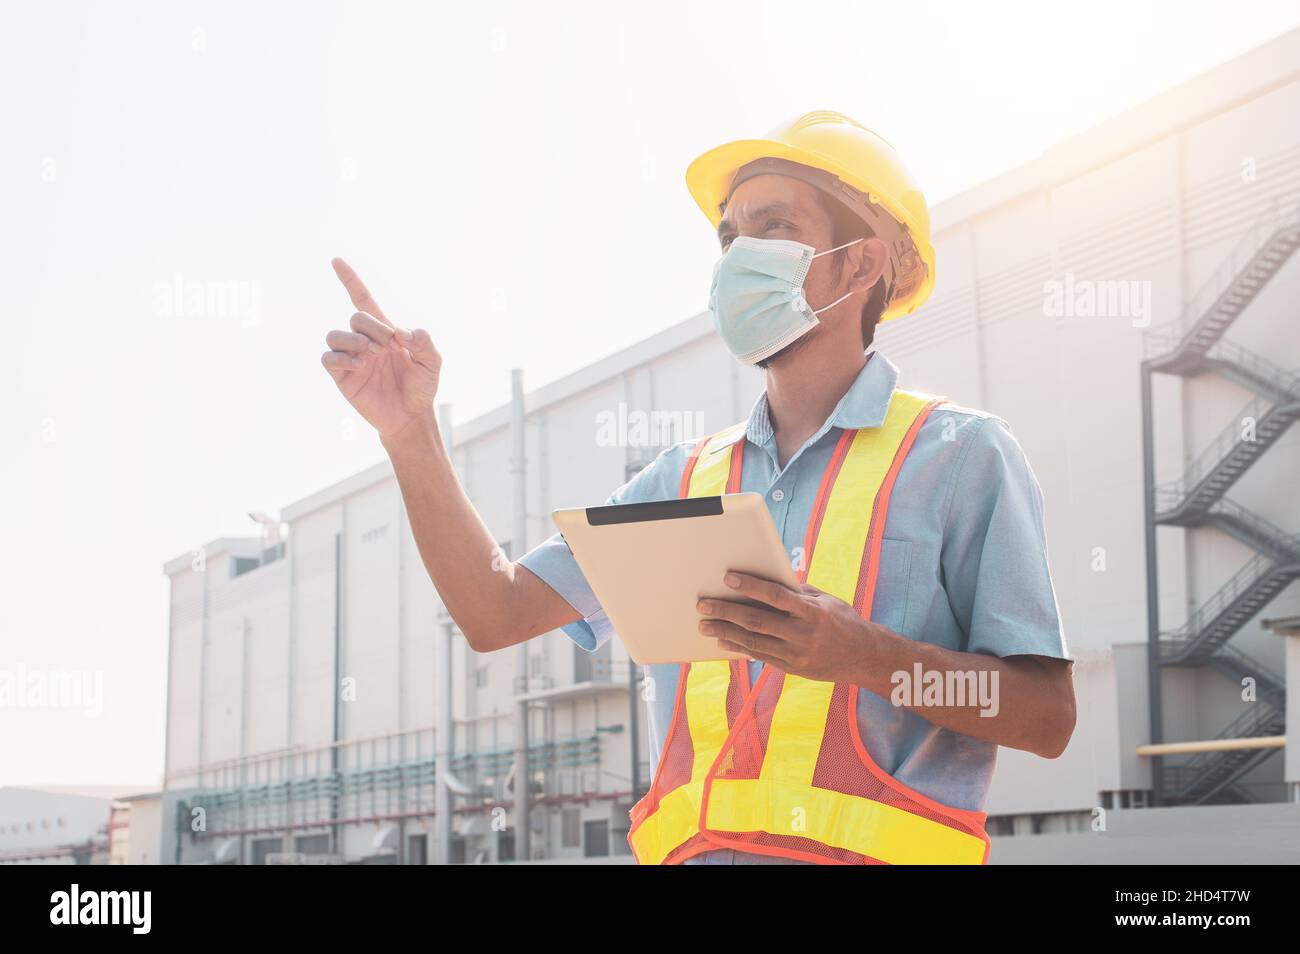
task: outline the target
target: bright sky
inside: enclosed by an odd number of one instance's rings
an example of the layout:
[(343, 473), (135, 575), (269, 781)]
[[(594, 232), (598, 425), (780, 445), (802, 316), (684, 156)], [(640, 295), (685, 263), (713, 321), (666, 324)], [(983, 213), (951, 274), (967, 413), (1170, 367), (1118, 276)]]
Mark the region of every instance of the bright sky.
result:
[[(703, 309), (717, 246), (681, 181), (694, 154), (815, 108), (838, 108), (883, 133), (907, 158), (934, 202), (1031, 158), (1048, 146), (1300, 24), (1300, 2), (877, 3), (737, 2), (417, 4), (216, 2), (57, 3), (9, 0), (0, 9), (0, 261), (4, 262), (8, 367), (0, 383), (0, 669), (102, 673), (102, 714), (0, 704), (0, 784), (156, 784), (162, 771), (168, 590), (160, 564), (216, 536), (256, 533), (246, 511), (271, 511), (380, 460), (381, 446), (352, 416), (318, 362), (324, 334), (352, 312), (327, 263), (335, 253), (349, 258), (396, 321), (429, 328), (445, 357), (443, 395), (462, 420), (506, 400), (514, 364), (534, 388)], [(234, 299), (190, 300), (189, 283)]]

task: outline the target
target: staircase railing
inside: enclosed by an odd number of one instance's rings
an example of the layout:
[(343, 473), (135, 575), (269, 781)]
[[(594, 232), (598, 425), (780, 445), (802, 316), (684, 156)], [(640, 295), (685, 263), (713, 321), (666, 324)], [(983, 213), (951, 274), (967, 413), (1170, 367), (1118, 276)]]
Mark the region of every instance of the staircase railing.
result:
[[(1256, 554), (1210, 597), (1190, 614), (1184, 625), (1161, 635), (1171, 640), (1185, 640), (1190, 644), (1238, 599), (1275, 570), (1280, 568), (1280, 564), (1263, 554)], [(1300, 534), (1285, 538), (1285, 544), (1290, 547), (1300, 546)]]
[(1281, 228), (1300, 225), (1300, 203), (1284, 205), (1275, 202), (1241, 235), (1231, 251), (1186, 305), (1178, 319), (1148, 332), (1144, 337), (1144, 357), (1149, 358), (1166, 355), (1181, 348), (1200, 323), (1219, 307), (1226, 293), (1231, 291), (1247, 268)]
[[(1214, 778), (1216, 773), (1223, 773), (1225, 777), (1219, 783), (1219, 787), (1230, 783), (1249, 764), (1277, 750), (1259, 750), (1239, 749), (1198, 753), (1186, 763), (1167, 767), (1166, 771), (1176, 798), (1193, 797), (1200, 785)], [(1270, 706), (1257, 704), (1250, 707), (1216, 735), (1216, 739), (1252, 738), (1272, 734), (1280, 723), (1284, 723), (1284, 716)]]
[[(1251, 419), (1257, 428), (1261, 421), (1273, 412), (1286, 412), (1290, 405), (1276, 402), (1260, 394), (1253, 398), (1215, 438), (1188, 465), (1180, 478), (1159, 485), (1157, 492), (1161, 494), (1175, 494), (1180, 500), (1186, 497), (1241, 444), (1248, 443), (1240, 436), (1245, 419)], [(1295, 409), (1300, 412), (1300, 405)]]
[(1277, 397), (1289, 396), (1300, 399), (1300, 370), (1287, 370), (1252, 351), (1226, 338), (1220, 338), (1206, 353), (1207, 359), (1215, 360), (1242, 368), (1259, 380), (1266, 382), (1270, 388), (1277, 392)]
[(1241, 506), (1226, 496), (1221, 498), (1208, 509), (1208, 517), (1212, 520), (1218, 519), (1243, 525), (1247, 530), (1246, 536), (1252, 537), (1252, 545), (1258, 550), (1261, 542), (1275, 552), (1264, 554), (1276, 558), (1300, 560), (1300, 550), (1293, 546), (1297, 538), (1253, 511)]
[(1275, 671), (1260, 661), (1229, 644), (1223, 644), (1208, 660), (1213, 667), (1222, 671), (1231, 671), (1234, 676), (1248, 675), (1256, 680), (1257, 698), (1281, 712), (1285, 707), (1286, 694), (1284, 678)]

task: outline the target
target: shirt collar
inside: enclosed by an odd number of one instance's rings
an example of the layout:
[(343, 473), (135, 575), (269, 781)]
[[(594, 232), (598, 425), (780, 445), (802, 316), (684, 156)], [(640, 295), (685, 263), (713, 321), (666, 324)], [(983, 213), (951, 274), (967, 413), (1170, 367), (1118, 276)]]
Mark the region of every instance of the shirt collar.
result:
[[(819, 432), (823, 433), (830, 425), (847, 430), (882, 426), (899, 376), (898, 368), (878, 351), (873, 351), (853, 383), (840, 400)], [(756, 446), (763, 446), (774, 437), (768, 409), (766, 388), (754, 404), (749, 416), (744, 436)]]

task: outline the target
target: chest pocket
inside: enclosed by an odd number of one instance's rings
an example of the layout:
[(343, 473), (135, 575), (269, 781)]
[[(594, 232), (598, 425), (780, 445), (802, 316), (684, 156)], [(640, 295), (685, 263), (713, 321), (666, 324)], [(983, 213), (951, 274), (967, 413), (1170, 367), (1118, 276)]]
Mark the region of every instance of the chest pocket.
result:
[(902, 635), (910, 635), (907, 631), (912, 552), (911, 542), (885, 537), (881, 545), (880, 558), (871, 617), (872, 621)]

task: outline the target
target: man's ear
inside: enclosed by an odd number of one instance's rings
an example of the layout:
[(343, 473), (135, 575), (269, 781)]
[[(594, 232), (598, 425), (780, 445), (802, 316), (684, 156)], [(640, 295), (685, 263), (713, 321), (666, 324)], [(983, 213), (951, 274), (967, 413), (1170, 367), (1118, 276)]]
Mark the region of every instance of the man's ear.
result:
[(850, 259), (855, 263), (849, 286), (851, 291), (862, 291), (872, 288), (883, 274), (888, 262), (888, 246), (880, 239), (873, 236), (867, 238), (856, 246), (851, 247), (848, 251), (852, 252), (857, 251), (857, 255)]

